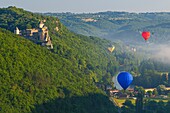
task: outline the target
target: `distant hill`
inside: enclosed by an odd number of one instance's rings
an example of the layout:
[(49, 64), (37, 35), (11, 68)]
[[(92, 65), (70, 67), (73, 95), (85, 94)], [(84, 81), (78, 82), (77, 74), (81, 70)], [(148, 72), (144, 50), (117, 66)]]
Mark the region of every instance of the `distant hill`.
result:
[(45, 13), (45, 15), (49, 15), (58, 17), (64, 25), (65, 25), (73, 32), (89, 36), (96, 36), (100, 37), (114, 41), (120, 40), (127, 43), (132, 44), (130, 43), (136, 44), (140, 44), (138, 43), (143, 41), (143, 40), (141, 36), (141, 32), (147, 30), (151, 32), (151, 37), (148, 41), (155, 43), (165, 43), (170, 41), (170, 13), (166, 12), (162, 12), (158, 13), (157, 12), (153, 13), (137, 13), (119, 12), (115, 12), (107, 11), (109, 12), (89, 13), (76, 14), (72, 13)]

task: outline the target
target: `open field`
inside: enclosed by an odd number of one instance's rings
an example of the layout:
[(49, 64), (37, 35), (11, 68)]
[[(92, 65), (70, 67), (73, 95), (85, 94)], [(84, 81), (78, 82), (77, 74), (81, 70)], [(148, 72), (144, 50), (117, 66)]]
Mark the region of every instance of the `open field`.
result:
[[(120, 99), (116, 98), (114, 98), (114, 100), (117, 104), (120, 108), (126, 100), (125, 98)], [(132, 101), (131, 102), (135, 105), (135, 99), (128, 99)]]
[[(115, 102), (116, 102), (119, 107), (121, 107), (126, 100), (126, 98), (120, 98), (122, 99), (114, 98), (113, 98)], [(147, 99), (154, 100), (157, 102), (161, 101), (162, 100), (164, 102), (168, 102), (168, 99), (164, 99), (154, 98), (143, 98), (145, 99), (149, 100)], [(135, 100), (137, 99), (129, 99), (132, 103), (133, 104), (135, 105)], [(127, 97), (127, 99), (128, 99), (128, 98)]]

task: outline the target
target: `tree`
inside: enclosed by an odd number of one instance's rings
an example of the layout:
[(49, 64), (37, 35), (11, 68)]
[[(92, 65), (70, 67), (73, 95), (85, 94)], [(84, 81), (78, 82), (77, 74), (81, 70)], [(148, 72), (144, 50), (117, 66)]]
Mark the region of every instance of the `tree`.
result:
[(165, 104), (162, 100), (156, 103), (158, 104), (157, 108), (157, 113), (166, 113)]
[(158, 87), (156, 88), (158, 92), (159, 95), (163, 94), (164, 91), (166, 91), (166, 89), (165, 85), (158, 85), (160, 86), (156, 86)]
[(26, 29), (31, 29), (33, 27), (29, 24), (27, 24), (26, 27)]
[(170, 93), (168, 93), (168, 98), (170, 98)]
[(168, 75), (166, 74), (162, 74), (162, 82), (168, 82)]
[(154, 89), (152, 93), (153, 95), (157, 96), (158, 94), (157, 89)]
[(169, 111), (170, 111), (170, 101), (168, 101), (166, 105), (166, 110)]
[(152, 96), (153, 92), (149, 90), (148, 92), (147, 90), (147, 94), (149, 95), (150, 98)]
[(146, 103), (145, 107), (147, 108), (147, 111), (152, 111), (152, 113), (156, 113), (157, 103), (155, 100), (148, 100)]
[(143, 111), (143, 99), (145, 92), (144, 88), (142, 87), (138, 87), (136, 86), (134, 90), (136, 91), (134, 92), (137, 92), (136, 96), (137, 94), (136, 105), (136, 113), (142, 113)]
[(168, 84), (170, 84), (170, 73), (168, 73)]
[(129, 99), (125, 99), (127, 100), (122, 104), (132, 109), (134, 109), (134, 105), (132, 103)]

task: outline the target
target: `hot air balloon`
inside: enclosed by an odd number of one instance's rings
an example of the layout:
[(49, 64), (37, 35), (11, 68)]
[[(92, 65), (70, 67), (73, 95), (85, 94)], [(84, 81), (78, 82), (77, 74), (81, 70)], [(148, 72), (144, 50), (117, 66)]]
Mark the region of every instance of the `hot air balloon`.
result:
[(142, 34), (142, 36), (145, 40), (146, 42), (150, 37), (150, 32), (148, 31), (143, 31)]
[(113, 47), (108, 47), (108, 51), (112, 53), (114, 51), (115, 47), (116, 46), (111, 46)]
[(117, 77), (117, 80), (121, 87), (125, 90), (127, 89), (133, 80), (133, 77), (130, 73), (126, 72), (120, 72)]

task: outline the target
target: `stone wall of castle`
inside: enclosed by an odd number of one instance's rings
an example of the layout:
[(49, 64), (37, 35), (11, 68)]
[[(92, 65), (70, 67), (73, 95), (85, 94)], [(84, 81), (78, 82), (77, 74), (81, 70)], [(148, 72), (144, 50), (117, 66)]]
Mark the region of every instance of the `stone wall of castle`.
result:
[(44, 25), (45, 24), (41, 21), (39, 25), (39, 28), (28, 29), (24, 30), (19, 30), (16, 26), (16, 30), (14, 30), (14, 33), (18, 35), (20, 35), (33, 40), (36, 41), (34, 40), (40, 41), (42, 42), (42, 46), (48, 46), (49, 49), (53, 49), (53, 46), (49, 35), (48, 28)]

